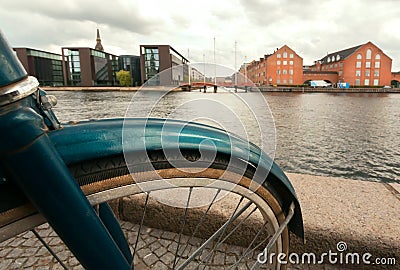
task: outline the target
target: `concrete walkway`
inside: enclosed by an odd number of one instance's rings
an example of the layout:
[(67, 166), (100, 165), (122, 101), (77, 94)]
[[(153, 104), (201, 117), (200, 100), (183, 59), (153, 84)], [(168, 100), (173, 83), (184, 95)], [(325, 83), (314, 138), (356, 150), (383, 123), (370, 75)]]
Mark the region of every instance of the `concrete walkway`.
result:
[[(291, 237), (291, 252), (301, 255), (305, 253), (315, 253), (318, 259), (322, 253), (335, 252), (346, 256), (347, 252), (362, 254), (370, 253), (369, 261), (374, 264), (376, 259), (396, 259), (396, 265), (378, 265), (330, 263), (326, 256), (323, 264), (297, 264), (289, 265), (288, 270), (301, 269), (311, 270), (316, 269), (400, 269), (400, 184), (385, 184), (352, 180), (295, 174), (288, 174), (298, 195), (302, 209), (307, 242), (304, 244), (295, 237)], [(62, 269), (33, 235), (28, 232), (0, 244), (0, 269)], [(141, 239), (136, 255), (137, 261), (136, 269), (168, 269), (176, 249), (177, 234), (156, 229), (146, 228), (142, 230)], [(37, 229), (45, 239), (70, 269), (82, 269), (78, 262), (64, 246), (60, 239), (56, 235), (46, 224)], [(230, 265), (232, 259), (243, 251), (241, 247), (229, 245), (222, 245), (220, 254), (212, 258), (213, 266), (209, 269), (223, 269)], [(136, 239), (137, 225), (125, 222), (123, 226), (131, 244)], [(200, 243), (195, 238), (189, 244), (189, 249), (195, 248)], [(247, 265), (240, 265), (239, 269), (247, 269)], [(228, 255), (224, 255), (224, 250), (229, 250)]]
[(307, 242), (305, 246), (296, 241), (292, 242), (292, 252), (321, 252), (336, 251), (336, 244), (344, 241), (347, 245), (347, 252), (370, 253), (375, 257), (396, 257), (397, 265), (400, 269), (400, 184), (386, 184), (362, 181), (287, 173), (288, 177), (292, 181), (301, 204)]

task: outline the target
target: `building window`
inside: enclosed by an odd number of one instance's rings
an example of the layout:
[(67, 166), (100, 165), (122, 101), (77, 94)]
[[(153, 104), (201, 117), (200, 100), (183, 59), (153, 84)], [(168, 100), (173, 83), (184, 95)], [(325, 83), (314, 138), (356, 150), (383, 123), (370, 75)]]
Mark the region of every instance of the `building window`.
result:
[(375, 70), (374, 72), (374, 76), (377, 77), (379, 77), (379, 70)]
[(355, 85), (358, 86), (360, 86), (360, 79), (356, 79), (355, 81)]
[(356, 75), (357, 77), (361, 76), (361, 71), (360, 70), (356, 70)]
[(342, 69), (343, 65), (343, 62), (340, 62), (339, 64), (339, 68), (340, 66)]
[(280, 70), (278, 68), (276, 72), (279, 76), (280, 74)]
[(367, 61), (366, 64), (366, 68), (370, 68), (371, 66), (371, 62)]
[(289, 84), (293, 84), (293, 79), (289, 79)]
[(283, 62), (283, 65), (287, 65), (287, 61), (285, 59)]
[(365, 76), (368, 77), (370, 77), (370, 70), (366, 70), (365, 72)]
[(292, 58), (294, 58), (294, 54), (292, 52), (289, 57)]
[(277, 60), (277, 65), (281, 65), (281, 61), (279, 60)]
[(81, 82), (81, 72), (80, 61), (79, 50), (69, 50), (68, 53), (68, 59), (70, 71), (70, 79), (69, 83), (72, 85), (79, 85)]
[(343, 75), (343, 71), (339, 71), (338, 75), (341, 76)]
[(284, 76), (286, 73), (287, 75), (287, 70), (285, 68), (283, 71)]
[(287, 52), (284, 52), (283, 54), (283, 58), (287, 58)]
[(380, 62), (375, 62), (375, 68), (380, 68)]
[(379, 84), (379, 79), (374, 79), (374, 86), (378, 86)]
[(277, 84), (280, 84), (280, 79), (277, 79)]
[(361, 63), (362, 62), (358, 61), (356, 63), (356, 68), (361, 68)]
[(287, 80), (285, 78), (283, 81), (283, 84), (287, 84)]
[(289, 65), (294, 65), (294, 61), (292, 60), (291, 59), (289, 63), (291, 64)]
[(367, 86), (369, 86), (370, 82), (370, 80), (369, 79), (365, 79), (364, 81), (364, 85)]
[(277, 55), (277, 58), (281, 58), (281, 54), (279, 52)]
[(336, 57), (336, 61), (339, 61), (340, 59), (340, 55), (337, 55)]
[(381, 59), (380, 54), (376, 54), (375, 58), (376, 60), (380, 60)]
[[(146, 80), (149, 80), (159, 73), (159, 53), (158, 48), (145, 48), (145, 56), (144, 54), (145, 60), (145, 76)], [(154, 83), (158, 83), (158, 78), (154, 78)]]
[(334, 62), (335, 60), (335, 58), (336, 57), (332, 56), (332, 60), (330, 61)]
[(357, 55), (357, 60), (361, 60), (362, 59), (362, 55), (360, 54)]
[(335, 63), (334, 66), (336, 69), (338, 67), (337, 63)]
[(369, 48), (366, 52), (366, 59), (371, 59), (372, 52)]
[(289, 72), (290, 75), (293, 75), (294, 73), (293, 69), (290, 69)]
[(330, 60), (331, 61), (329, 57), (327, 59), (328, 64), (329, 62), (330, 64)]

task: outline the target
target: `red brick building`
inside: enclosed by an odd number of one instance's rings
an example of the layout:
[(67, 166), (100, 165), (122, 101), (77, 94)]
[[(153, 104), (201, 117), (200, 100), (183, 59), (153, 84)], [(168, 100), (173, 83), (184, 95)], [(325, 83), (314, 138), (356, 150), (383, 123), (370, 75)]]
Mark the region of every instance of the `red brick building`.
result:
[(242, 73), (246, 73), (248, 78), (254, 83), (258, 85), (298, 85), (303, 83), (303, 59), (293, 50), (286, 45), (283, 46), (272, 54), (266, 55), (258, 61), (253, 61), (245, 65), (246, 71), (241, 70)]
[(371, 42), (367, 42), (367, 43), (329, 54), (320, 60), (315, 62), (315, 65), (310, 67), (311, 72), (319, 72), (323, 73), (332, 72), (337, 72), (337, 81), (330, 81), (334, 79), (332, 76), (325, 78), (334, 84), (340, 82), (347, 82), (353, 86), (377, 86), (390, 85), (392, 76), (391, 70), (392, 66), (392, 59), (386, 55), (383, 51)]

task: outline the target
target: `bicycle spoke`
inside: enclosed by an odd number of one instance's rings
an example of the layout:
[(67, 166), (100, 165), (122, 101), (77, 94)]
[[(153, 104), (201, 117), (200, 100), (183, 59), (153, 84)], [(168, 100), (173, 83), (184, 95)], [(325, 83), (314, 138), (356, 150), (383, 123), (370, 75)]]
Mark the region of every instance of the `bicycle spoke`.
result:
[(141, 221), (138, 232), (137, 233), (137, 237), (136, 239), (134, 248), (132, 256), (131, 268), (133, 268), (134, 264), (134, 258), (136, 251), (140, 235), (141, 229), (143, 225), (144, 219), (148, 204), (149, 196), (150, 192), (147, 192), (146, 194), (146, 198), (144, 208), (144, 210), (142, 214)]
[(240, 223), (235, 226), (220, 242), (219, 241), (215, 247), (214, 247), (212, 251), (219, 247), (219, 246), (233, 234), (245, 221), (257, 210), (257, 207), (255, 207), (244, 219), (240, 221)]
[(33, 229), (31, 231), (36, 237), (44, 246), (50, 253), (58, 262), (64, 269), (69, 269), (66, 266), (54, 252), (50, 247), (44, 240), (36, 231), (37, 230)]
[(203, 214), (201, 218), (199, 223), (196, 226), (192, 234), (186, 244), (184, 249), (178, 259), (177, 263), (178, 263), (180, 259), (183, 255), (189, 245), (190, 242), (193, 238), (197, 232), (200, 227), (203, 223), (208, 213), (218, 196), (221, 191), (221, 189), (218, 189), (213, 199), (209, 205), (207, 209)]
[(180, 245), (181, 237), (183, 233), (186, 222), (186, 219), (189, 207), (190, 200), (193, 188), (194, 187), (190, 187), (189, 191), (188, 198), (186, 206), (185, 213), (183, 218), (181, 230), (179, 235), (177, 248), (176, 250), (174, 262), (173, 267), (174, 270), (177, 263), (177, 258)]
[(253, 202), (249, 202), (244, 206), (236, 213), (236, 212), (240, 205), (243, 200), (243, 196), (242, 198), (239, 202), (234, 212), (228, 221), (221, 226), (215, 233), (200, 246), (197, 250), (193, 252), (190, 256), (178, 269), (182, 269), (186, 266), (200, 253), (204, 250), (206, 246), (219, 236), (220, 234), (225, 232), (226, 228), (240, 216), (244, 211), (248, 209), (252, 203)]
[[(240, 205), (243, 201), (246, 198), (242, 196), (233, 213), (232, 214), (231, 218), (229, 219), (233, 218), (232, 217), (236, 212)], [(218, 244), (219, 243), (222, 237), (225, 232), (227, 227), (226, 227), (219, 236), (219, 237), (216, 243), (212, 243), (214, 248), (217, 242)], [(198, 267), (195, 269), (199, 269), (200, 267), (203, 263), (203, 262), (204, 261), (200, 261)], [(207, 254), (206, 259), (207, 259), (209, 254)], [(204, 262), (205, 263), (206, 263), (210, 260), (208, 260)], [(203, 269), (207, 266), (205, 264)]]
[(205, 259), (207, 259), (206, 263), (208, 262), (210, 257), (215, 250), (226, 240), (244, 223), (257, 209), (257, 206), (242, 220), (221, 240), (219, 238), (219, 240), (214, 246), (212, 250), (206, 255)]
[(265, 239), (260, 243), (253, 249), (249, 250), (256, 240), (263, 230), (265, 227), (267, 223), (268, 225), (268, 220), (266, 220), (263, 225), (261, 229), (257, 232), (256, 236), (254, 237), (252, 241), (247, 248), (243, 253), (243, 254), (236, 263), (232, 265), (229, 269), (231, 269), (240, 263), (242, 260), (244, 258), (249, 254), (253, 252), (256, 248), (266, 241), (266, 239)]

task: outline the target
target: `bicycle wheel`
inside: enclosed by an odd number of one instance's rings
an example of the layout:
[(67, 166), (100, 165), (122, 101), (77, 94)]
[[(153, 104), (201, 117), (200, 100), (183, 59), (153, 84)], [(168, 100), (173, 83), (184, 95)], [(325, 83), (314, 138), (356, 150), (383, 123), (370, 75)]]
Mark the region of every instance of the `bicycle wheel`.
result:
[[(279, 195), (266, 183), (253, 192), (249, 189), (254, 172), (253, 168), (248, 167), (243, 175), (238, 175), (232, 162), (228, 156), (218, 155), (211, 161), (196, 151), (182, 151), (171, 166), (171, 155), (167, 160), (162, 152), (149, 153), (150, 162), (162, 179), (154, 180), (153, 175), (145, 165), (137, 164), (129, 172), (123, 156), (119, 156), (71, 165), (70, 169), (91, 203), (95, 205), (109, 201), (119, 219), (139, 224), (131, 231), (126, 231), (137, 269), (158, 267), (168, 269), (182, 269), (186, 267), (190, 269), (251, 269), (256, 262), (258, 257), (285, 218), (280, 204)], [(288, 229), (285, 229), (270, 251), (271, 254), (288, 253), (289, 243)], [(151, 240), (146, 241), (146, 232), (144, 226), (170, 232), (169, 237), (163, 237), (159, 231)], [(266, 269), (284, 269), (285, 265), (278, 264), (275, 257), (260, 266)], [(180, 198), (184, 198), (179, 207), (174, 206), (165, 201), (160, 204), (160, 194), (166, 195), (161, 197), (176, 203), (176, 195), (180, 193)], [(179, 160), (183, 158), (187, 167), (187, 161), (195, 161), (197, 167), (179, 168)], [(200, 199), (208, 204), (195, 205)], [(235, 160), (233, 164), (239, 164), (241, 160)], [(244, 166), (240, 163), (237, 167)]]

